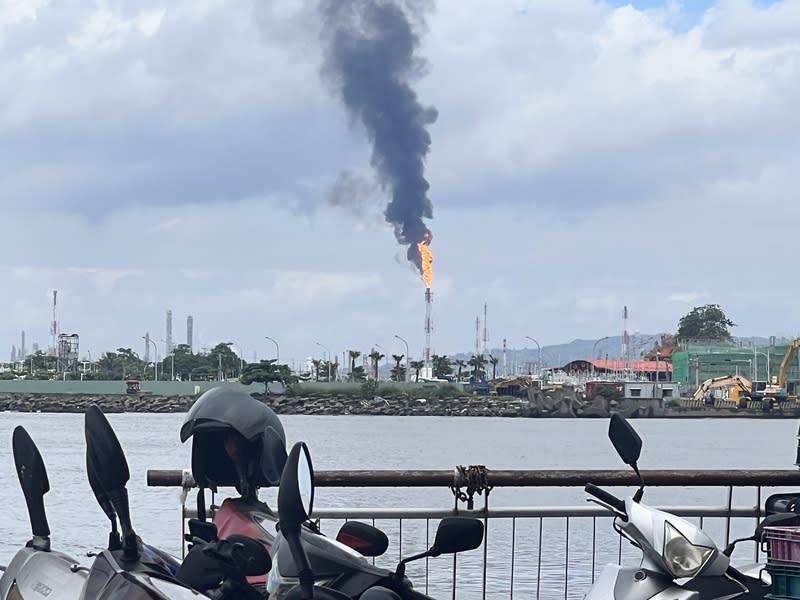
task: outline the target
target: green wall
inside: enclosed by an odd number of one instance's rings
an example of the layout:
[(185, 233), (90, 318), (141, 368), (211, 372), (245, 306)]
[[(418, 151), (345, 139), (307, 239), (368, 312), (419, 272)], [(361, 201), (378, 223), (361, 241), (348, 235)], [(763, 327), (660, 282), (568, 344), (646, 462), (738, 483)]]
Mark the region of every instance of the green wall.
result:
[[(126, 385), (124, 381), (67, 381), (37, 380), (0, 380), (0, 393), (12, 393), (51, 394), (65, 393), (70, 394), (126, 394)], [(265, 387), (261, 384), (254, 384), (247, 386), (237, 383), (215, 382), (217, 381), (203, 382), (142, 381), (139, 386), (143, 392), (150, 392), (156, 395), (170, 396), (179, 395), (192, 395), (206, 391), (214, 387), (223, 386), (246, 390), (250, 392), (263, 392)]]

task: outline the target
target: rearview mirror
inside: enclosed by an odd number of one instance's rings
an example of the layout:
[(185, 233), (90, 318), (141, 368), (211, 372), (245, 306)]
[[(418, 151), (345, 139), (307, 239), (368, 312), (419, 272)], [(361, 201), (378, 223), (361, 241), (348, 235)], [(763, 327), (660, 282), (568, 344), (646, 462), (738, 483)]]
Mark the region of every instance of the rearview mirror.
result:
[(335, 540), (355, 550), (365, 557), (377, 557), (383, 555), (388, 548), (389, 540), (385, 533), (379, 529), (366, 523), (358, 521), (347, 521), (340, 529)]
[(792, 527), (800, 525), (800, 514), (794, 513), (775, 513), (764, 518), (758, 525), (755, 531), (753, 538), (756, 541), (761, 541), (762, 539), (765, 527)]
[(308, 519), (313, 509), (314, 490), (313, 471), (309, 450), (304, 442), (297, 442), (292, 448), (289, 454), (281, 476), (278, 494), (278, 514), (281, 530), (287, 527), (296, 528)]
[[(106, 417), (98, 407), (93, 405), (86, 410), (85, 417), (86, 459), (89, 482), (97, 499), (104, 511), (114, 524), (113, 513), (118, 516), (122, 532), (122, 546), (126, 560), (136, 560), (139, 556), (138, 539), (132, 527), (127, 490), (126, 485), (130, 477), (127, 461), (118, 439)], [(112, 527), (112, 537), (114, 532)]]
[(624, 463), (636, 469), (636, 465), (640, 457), (642, 445), (642, 440), (634, 429), (623, 416), (615, 412), (611, 417), (609, 426), (608, 435), (618, 454)]
[(483, 540), (484, 530), (483, 522), (477, 519), (466, 517), (444, 517), (439, 524), (433, 545), (427, 554), (432, 557), (436, 557), (442, 554), (452, 554), (477, 548)]
[(17, 426), (14, 430), (12, 436), (12, 445), (15, 464), (18, 477), (25, 499), (29, 514), (33, 538), (31, 546), (40, 550), (50, 550), (49, 538), (50, 532), (44, 505), (44, 496), (49, 490), (49, 482), (43, 460), (37, 447), (25, 429), (21, 426)]

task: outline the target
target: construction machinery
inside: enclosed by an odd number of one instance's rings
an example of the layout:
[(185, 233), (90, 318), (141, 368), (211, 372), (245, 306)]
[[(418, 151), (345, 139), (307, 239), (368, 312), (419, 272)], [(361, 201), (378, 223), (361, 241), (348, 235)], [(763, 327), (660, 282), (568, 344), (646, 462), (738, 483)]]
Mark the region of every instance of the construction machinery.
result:
[(772, 376), (769, 381), (753, 381), (751, 396), (753, 400), (759, 400), (770, 403), (781, 403), (791, 399), (797, 399), (800, 386), (795, 382), (789, 382), (787, 381), (790, 364), (793, 358), (800, 347), (800, 337), (790, 341), (781, 362), (778, 374), (777, 376)]
[(712, 389), (725, 388), (727, 393), (727, 400), (735, 402), (737, 407), (743, 408), (751, 398), (752, 383), (746, 378), (739, 375), (726, 375), (705, 380), (697, 389), (693, 395), (692, 400), (703, 400)]
[(797, 394), (796, 385), (790, 384), (787, 380), (788, 372), (790, 364), (795, 354), (800, 348), (800, 338), (797, 338), (790, 341), (780, 365), (777, 383), (779, 387), (786, 390), (788, 396), (796, 398)]

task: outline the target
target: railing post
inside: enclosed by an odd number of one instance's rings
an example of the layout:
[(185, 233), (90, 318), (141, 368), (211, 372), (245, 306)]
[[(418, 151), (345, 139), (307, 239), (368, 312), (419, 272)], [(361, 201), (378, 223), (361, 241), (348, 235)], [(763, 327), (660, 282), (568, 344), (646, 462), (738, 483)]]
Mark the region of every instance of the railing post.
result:
[(728, 492), (727, 509), (726, 522), (725, 545), (726, 546), (730, 543), (731, 517), (732, 510), (733, 492), (733, 485), (728, 486)]

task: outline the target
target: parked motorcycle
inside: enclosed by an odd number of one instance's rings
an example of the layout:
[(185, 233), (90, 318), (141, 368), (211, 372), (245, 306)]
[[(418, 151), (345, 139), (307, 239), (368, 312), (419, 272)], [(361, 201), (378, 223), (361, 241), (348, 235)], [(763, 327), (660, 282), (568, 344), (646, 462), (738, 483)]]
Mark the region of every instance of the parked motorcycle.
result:
[[(98, 408), (90, 406), (85, 415), (85, 429), (87, 448), (87, 469), (90, 485), (101, 507), (111, 522), (108, 548), (97, 554), (88, 575), (84, 597), (93, 600), (100, 600), (116, 598), (197, 599), (203, 596), (217, 600), (252, 599), (263, 598), (246, 582), (246, 575), (266, 573), (270, 568), (271, 560), (262, 545), (243, 536), (227, 538), (195, 546), (182, 563), (175, 558), (143, 542), (135, 532), (131, 522), (126, 485), (129, 479), (128, 465), (118, 440), (106, 418)], [(117, 530), (118, 519), (121, 531)]]
[[(317, 598), (332, 600), (347, 598), (366, 600), (398, 600), (402, 598), (430, 600), (427, 596), (415, 591), (404, 575), (406, 564), (415, 560), (470, 550), (478, 547), (483, 539), (483, 524), (480, 520), (462, 517), (447, 517), (440, 522), (433, 544), (429, 550), (402, 560), (394, 572), (374, 567), (349, 547), (309, 531), (306, 526), (313, 509), (314, 491), (314, 479), (310, 453), (304, 442), (297, 442), (289, 453), (281, 479), (278, 498), (279, 534), (273, 546), (273, 565), (267, 584), (270, 600), (285, 598), (291, 600)], [(285, 575), (278, 572), (279, 565)]]
[[(192, 438), (192, 475), (199, 488), (197, 496), (197, 518), (189, 520), (186, 538), (191, 547), (233, 535), (244, 535), (260, 541), (269, 552), (276, 537), (277, 514), (258, 498), (258, 489), (278, 485), (287, 456), (284, 430), (278, 415), (267, 406), (246, 393), (228, 388), (213, 388), (205, 393), (195, 402), (185, 418), (180, 431), (180, 438), (183, 443)], [(343, 547), (348, 556), (375, 557), (382, 555), (388, 547), (388, 537), (375, 526), (350, 520), (338, 532), (335, 547)], [(235, 487), (240, 497), (227, 498), (215, 509), (213, 521), (208, 520), (204, 489), (216, 491), (219, 487)], [(254, 587), (264, 587), (267, 576), (252, 576), (247, 579)], [(309, 523), (304, 529), (304, 537), (318, 538)], [(362, 560), (354, 566), (360, 569)]]
[(45, 597), (49, 600), (74, 600), (81, 597), (89, 570), (80, 566), (75, 558), (51, 548), (50, 531), (44, 504), (44, 497), (50, 487), (46, 469), (39, 450), (23, 426), (17, 426), (12, 433), (12, 448), (17, 475), (24, 495), (32, 531), (32, 538), (16, 554), (0, 578), (0, 600), (22, 600)]
[(730, 600), (737, 598), (757, 599), (764, 598), (769, 591), (769, 580), (761, 567), (738, 569), (730, 564), (730, 556), (737, 542), (748, 540), (760, 542), (763, 526), (797, 524), (798, 514), (777, 513), (769, 516), (759, 525), (755, 534), (731, 544), (723, 551), (719, 550), (712, 539), (697, 526), (686, 520), (643, 504), (644, 483), (637, 465), (642, 446), (642, 440), (633, 428), (622, 416), (616, 414), (611, 417), (608, 435), (623, 462), (631, 467), (639, 478), (640, 486), (633, 496), (622, 499), (590, 483), (585, 486), (586, 492), (593, 496), (590, 500), (614, 512), (614, 529), (642, 551), (642, 561), (639, 567), (606, 566), (587, 594), (584, 600), (607, 600), (613, 598), (632, 600), (667, 599), (674, 600), (697, 600), (714, 598)]

